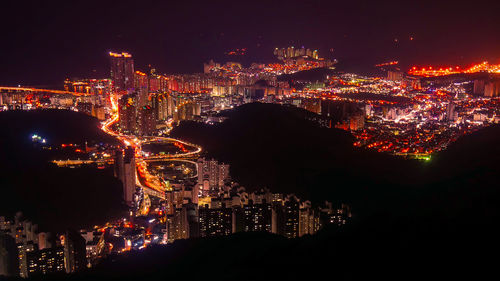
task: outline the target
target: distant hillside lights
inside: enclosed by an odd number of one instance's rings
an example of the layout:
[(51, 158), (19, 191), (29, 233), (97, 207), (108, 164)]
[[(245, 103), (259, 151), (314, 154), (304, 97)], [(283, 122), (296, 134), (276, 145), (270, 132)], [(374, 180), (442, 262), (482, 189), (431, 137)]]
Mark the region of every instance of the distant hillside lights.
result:
[(69, 92), (82, 93), (95, 95), (96, 94), (100, 94), (100, 95), (112, 93), (113, 89), (113, 84), (111, 79), (105, 79), (66, 79), (64, 82), (64, 89)]
[(0, 110), (27, 110), (43, 108), (60, 109), (64, 109), (75, 110), (76, 102), (90, 102), (97, 106), (105, 105), (106, 101), (106, 95), (94, 95), (67, 91), (42, 89), (26, 88), (0, 87)]
[(44, 144), (46, 143), (46, 139), (36, 134), (33, 134), (31, 137), (32, 142), (36, 143), (40, 143)]
[(319, 59), (318, 51), (317, 50), (305, 49), (303, 45), (302, 47), (297, 49), (293, 46), (289, 46), (291, 47), (283, 48), (275, 48), (274, 53), (274, 54), (277, 58), (281, 60), (289, 58), (306, 57), (314, 59)]
[(430, 66), (421, 68), (413, 67), (408, 71), (409, 74), (417, 76), (429, 77), (440, 76), (463, 73), (476, 73), (480, 72), (489, 73), (500, 73), (500, 64), (494, 65), (490, 65), (486, 60), (485, 62), (478, 64), (472, 66), (466, 69), (462, 69), (458, 66), (454, 67), (434, 67)]

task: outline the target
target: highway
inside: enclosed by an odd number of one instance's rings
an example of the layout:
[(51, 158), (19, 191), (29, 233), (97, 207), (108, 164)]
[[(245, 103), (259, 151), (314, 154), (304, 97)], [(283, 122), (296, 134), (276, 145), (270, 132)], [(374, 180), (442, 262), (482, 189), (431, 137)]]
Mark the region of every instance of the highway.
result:
[(189, 152), (174, 154), (154, 155), (146, 157), (147, 160), (156, 160), (179, 159), (187, 159), (192, 158), (197, 156), (201, 153), (202, 149), (200, 146), (173, 138), (163, 137), (144, 137), (140, 143), (141, 147), (141, 151), (143, 145), (155, 143), (157, 144), (166, 143), (179, 143), (185, 146), (194, 148), (194, 150)]
[(22, 92), (31, 92), (40, 93), (61, 94), (65, 94), (77, 96), (89, 96), (89, 94), (74, 92), (59, 90), (41, 89), (37, 88), (17, 87), (10, 87), (0, 86), (0, 92), (5, 91), (9, 91), (9, 92), (13, 91)]
[(160, 159), (154, 159), (148, 158), (144, 160), (148, 163), (156, 164), (161, 163), (169, 163), (176, 162), (192, 164), (195, 168), (194, 170), (194, 174), (188, 177), (189, 178), (197, 178), (198, 176), (198, 163), (194, 161), (183, 159), (166, 159), (168, 160)]
[[(182, 141), (177, 139), (164, 137), (140, 137), (122, 134), (113, 130), (111, 127), (119, 121), (119, 117), (117, 97), (112, 94), (110, 97), (113, 115), (109, 119), (103, 122), (101, 129), (108, 134), (118, 138), (124, 145), (133, 147), (135, 151), (136, 165), (137, 166), (136, 181), (137, 186), (141, 187), (147, 194), (165, 199), (165, 191), (168, 191), (164, 180), (158, 176), (151, 174), (148, 170), (148, 165), (146, 161), (153, 160), (182, 160), (194, 158), (202, 152), (202, 148), (200, 146)], [(177, 143), (194, 148), (193, 151), (175, 154), (170, 154), (156, 155), (149, 157), (145, 156), (148, 154), (142, 152), (142, 145), (156, 143), (168, 143), (170, 142)]]

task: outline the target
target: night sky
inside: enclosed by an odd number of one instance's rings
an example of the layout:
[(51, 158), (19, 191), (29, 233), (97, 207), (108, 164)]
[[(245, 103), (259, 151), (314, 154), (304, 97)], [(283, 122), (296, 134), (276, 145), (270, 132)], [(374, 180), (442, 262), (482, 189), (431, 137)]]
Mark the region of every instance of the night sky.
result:
[[(108, 77), (107, 51), (129, 51), (135, 56), (136, 68), (146, 70), (149, 63), (163, 74), (201, 72), (203, 62), (213, 58), (219, 60), (234, 60), (246, 63), (254, 61), (265, 62), (272, 59), (273, 47), (300, 46), (319, 50), (320, 56), (338, 59), (359, 68), (390, 60), (399, 60), (404, 67), (412, 65), (468, 65), (485, 60), (500, 64), (500, 24), (499, 1), (467, 1), (467, 6), (459, 1), (309, 1), (303, 0), (269, 1), (112, 1), (3, 1), (0, 19), (0, 85), (31, 85), (53, 87), (60, 87), (66, 77)], [(248, 48), (246, 57), (229, 58), (223, 53), (236, 48)]]

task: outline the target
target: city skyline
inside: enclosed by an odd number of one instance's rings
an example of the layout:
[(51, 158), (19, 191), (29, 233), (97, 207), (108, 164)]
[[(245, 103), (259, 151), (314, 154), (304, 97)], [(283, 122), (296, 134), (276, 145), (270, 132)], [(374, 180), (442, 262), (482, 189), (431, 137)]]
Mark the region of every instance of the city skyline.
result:
[[(480, 1), (466, 7), (450, 1), (429, 4), (425, 1), (417, 3), (407, 8), (402, 1), (386, 1), (379, 3), (360, 1), (347, 3), (320, 1), (309, 3), (298, 1), (286, 2), (278, 1), (247, 4), (224, 1), (217, 3), (190, 1), (173, 4), (148, 2), (141, 4), (130, 1), (121, 5), (115, 5), (110, 2), (99, 3), (83, 1), (70, 6), (55, 1), (41, 5), (27, 1), (24, 6), (19, 6), (21, 2), (8, 3), (6, 9), (23, 11), (27, 16), (21, 22), (14, 12), (2, 18), (2, 33), (7, 43), (0, 57), (0, 61), (7, 70), (0, 79), (1, 85), (58, 85), (65, 78), (82, 77), (105, 78), (108, 72), (101, 62), (108, 52), (114, 50), (127, 51), (136, 55), (136, 64), (144, 70), (149, 64), (167, 74), (202, 72), (201, 64), (209, 60), (232, 60), (232, 56), (224, 55), (236, 49), (247, 48), (246, 54), (238, 58), (246, 63), (262, 60), (272, 60), (270, 53), (275, 47), (296, 46), (309, 46), (323, 51), (323, 56), (334, 58), (357, 65), (358, 71), (375, 64), (398, 59), (403, 65), (458, 65), (464, 67), (487, 60), (495, 64), (500, 63), (500, 58), (497, 53), (500, 43), (493, 35), (498, 32), (498, 25), (494, 23), (496, 2)], [(240, 19), (239, 14), (248, 14), (247, 18)], [(47, 65), (51, 65), (51, 71), (44, 71)]]

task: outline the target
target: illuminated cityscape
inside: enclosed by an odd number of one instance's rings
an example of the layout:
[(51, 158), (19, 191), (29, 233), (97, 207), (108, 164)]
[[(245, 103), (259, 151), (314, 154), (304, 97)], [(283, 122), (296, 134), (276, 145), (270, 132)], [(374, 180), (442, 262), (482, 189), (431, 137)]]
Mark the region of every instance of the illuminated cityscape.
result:
[[(45, 31), (29, 35), (15, 48), (7, 46), (13, 57), (27, 57), (18, 63), (5, 59), (6, 72), (0, 86), (0, 186), (3, 190), (0, 213), (0, 280), (52, 278), (71, 279), (134, 279), (300, 280), (318, 279), (326, 273), (339, 280), (393, 279), (454, 279), (462, 274), (443, 266), (440, 259), (454, 261), (453, 270), (466, 267), (472, 257), (483, 257), (481, 250), (491, 250), (498, 233), (492, 230), (498, 213), (498, 129), (500, 125), (500, 59), (496, 29), (480, 20), (495, 13), (474, 7), (425, 3), (409, 12), (393, 0), (392, 5), (339, 3), (265, 2), (257, 8), (235, 3), (128, 4), (86, 4), (79, 8), (51, 7), (59, 23), (41, 25)], [(46, 20), (26, 18), (26, 25), (9, 18), (5, 26), (14, 23), (24, 31)], [(31, 17), (44, 14), (42, 6), (29, 9)], [(52, 34), (48, 30), (65, 22), (69, 25)], [(76, 45), (66, 51), (50, 42)], [(482, 279), (473, 269), (471, 280)], [(39, 43), (41, 51), (27, 52)], [(17, 78), (30, 73), (26, 80)]]
[[(317, 52), (301, 49), (292, 54), (291, 48), (274, 51), (283, 62), (266, 65), (253, 65), (247, 68), (235, 63), (218, 64), (212, 61), (205, 65), (205, 73), (185, 75), (158, 75), (153, 71), (149, 74), (140, 71), (132, 72), (133, 62), (129, 53), (110, 53), (112, 79), (65, 80), (65, 91), (8, 87), (2, 87), (2, 110), (48, 108), (68, 109), (85, 113), (103, 121), (102, 130), (122, 141), (124, 147), (109, 150), (86, 160), (54, 160), (60, 166), (74, 166), (98, 163), (105, 166), (114, 163), (115, 175), (123, 184), (124, 199), (133, 216), (149, 216), (151, 222), (145, 226), (131, 226), (128, 219), (105, 226), (97, 233), (122, 232), (128, 228), (138, 233), (128, 239), (125, 247), (102, 248), (98, 251), (92, 246), (98, 238), (91, 235), (87, 242), (87, 256), (91, 265), (95, 259), (111, 251), (118, 252), (144, 247), (152, 243), (170, 243), (178, 239), (224, 235), (240, 231), (267, 231), (291, 238), (314, 233), (327, 223), (344, 224), (350, 215), (348, 206), (313, 208), (309, 201), (302, 201), (293, 195), (278, 194), (265, 190), (258, 193), (248, 193), (230, 178), (229, 165), (200, 157), (203, 150), (200, 146), (168, 137), (168, 132), (182, 120), (192, 120), (209, 124), (224, 122), (216, 115), (219, 111), (255, 101), (293, 105), (318, 114), (318, 123), (325, 127), (342, 129), (351, 132), (356, 139), (354, 146), (421, 160), (430, 160), (434, 152), (442, 150), (459, 137), (500, 121), (498, 90), (489, 90), (489, 83), (497, 83), (491, 71), (479, 77), (468, 77), (478, 71), (463, 71), (464, 77), (427, 79), (441, 75), (410, 71), (406, 74), (389, 70), (386, 77), (371, 77), (348, 73), (331, 73), (322, 81), (311, 82), (296, 80), (292, 83), (277, 79), (282, 73), (290, 74), (313, 69), (335, 69), (334, 63), (318, 64), (297, 58), (317, 56)], [(378, 67), (392, 66), (397, 63), (387, 63)], [(292, 57), (294, 62), (285, 61)], [(160, 230), (153, 234), (152, 229)]]
[[(201, 157), (202, 147), (167, 136), (171, 129), (182, 120), (192, 120), (209, 124), (224, 122), (216, 114), (222, 110), (234, 108), (242, 104), (258, 101), (280, 103), (292, 103), (303, 96), (287, 83), (278, 81), (276, 77), (283, 73), (290, 73), (333, 65), (298, 59), (300, 52), (293, 61), (266, 65), (256, 65), (246, 68), (230, 63), (221, 66), (213, 62), (205, 65), (206, 73), (189, 75), (157, 75), (152, 69), (150, 75), (140, 71), (131, 72), (134, 67), (131, 53), (111, 53), (111, 79), (100, 79), (64, 80), (65, 91), (11, 87), (2, 87), (2, 110), (34, 110), (42, 108), (66, 109), (85, 113), (102, 121), (102, 130), (123, 142), (123, 147), (109, 147), (100, 153), (88, 153), (88, 159), (53, 160), (60, 167), (71, 167), (93, 164), (103, 167), (113, 165), (115, 175), (123, 184), (123, 200), (129, 208), (131, 217), (92, 230), (81, 232), (86, 242), (86, 265), (90, 266), (110, 253), (119, 253), (156, 244), (171, 243), (179, 239), (228, 235), (236, 232), (263, 231), (293, 238), (315, 233), (324, 225), (331, 224), (344, 225), (351, 215), (348, 205), (333, 207), (330, 202), (321, 207), (314, 208), (309, 201), (302, 201), (292, 194), (273, 193), (266, 189), (249, 193), (235, 182), (231, 181), (229, 165)], [(51, 271), (40, 269), (35, 264), (44, 250), (45, 243), (28, 235), (24, 240), (16, 242), (19, 249), (36, 254), (27, 259), (23, 256), (19, 261), (22, 277), (27, 277), (41, 273), (63, 271), (72, 272), (78, 270), (78, 266), (48, 265)], [(62, 148), (72, 147), (83, 157), (90, 148), (83, 149), (76, 144), (62, 144)], [(25, 222), (12, 222), (3, 218), (4, 230), (14, 236), (9, 229)], [(109, 234), (124, 240), (124, 247), (105, 239)], [(33, 135), (32, 140), (54, 150), (41, 136)], [(52, 242), (51, 252), (65, 241)], [(309, 50), (305, 56), (317, 56), (317, 51), (311, 54)], [(145, 224), (135, 222), (141, 219), (148, 218)]]

